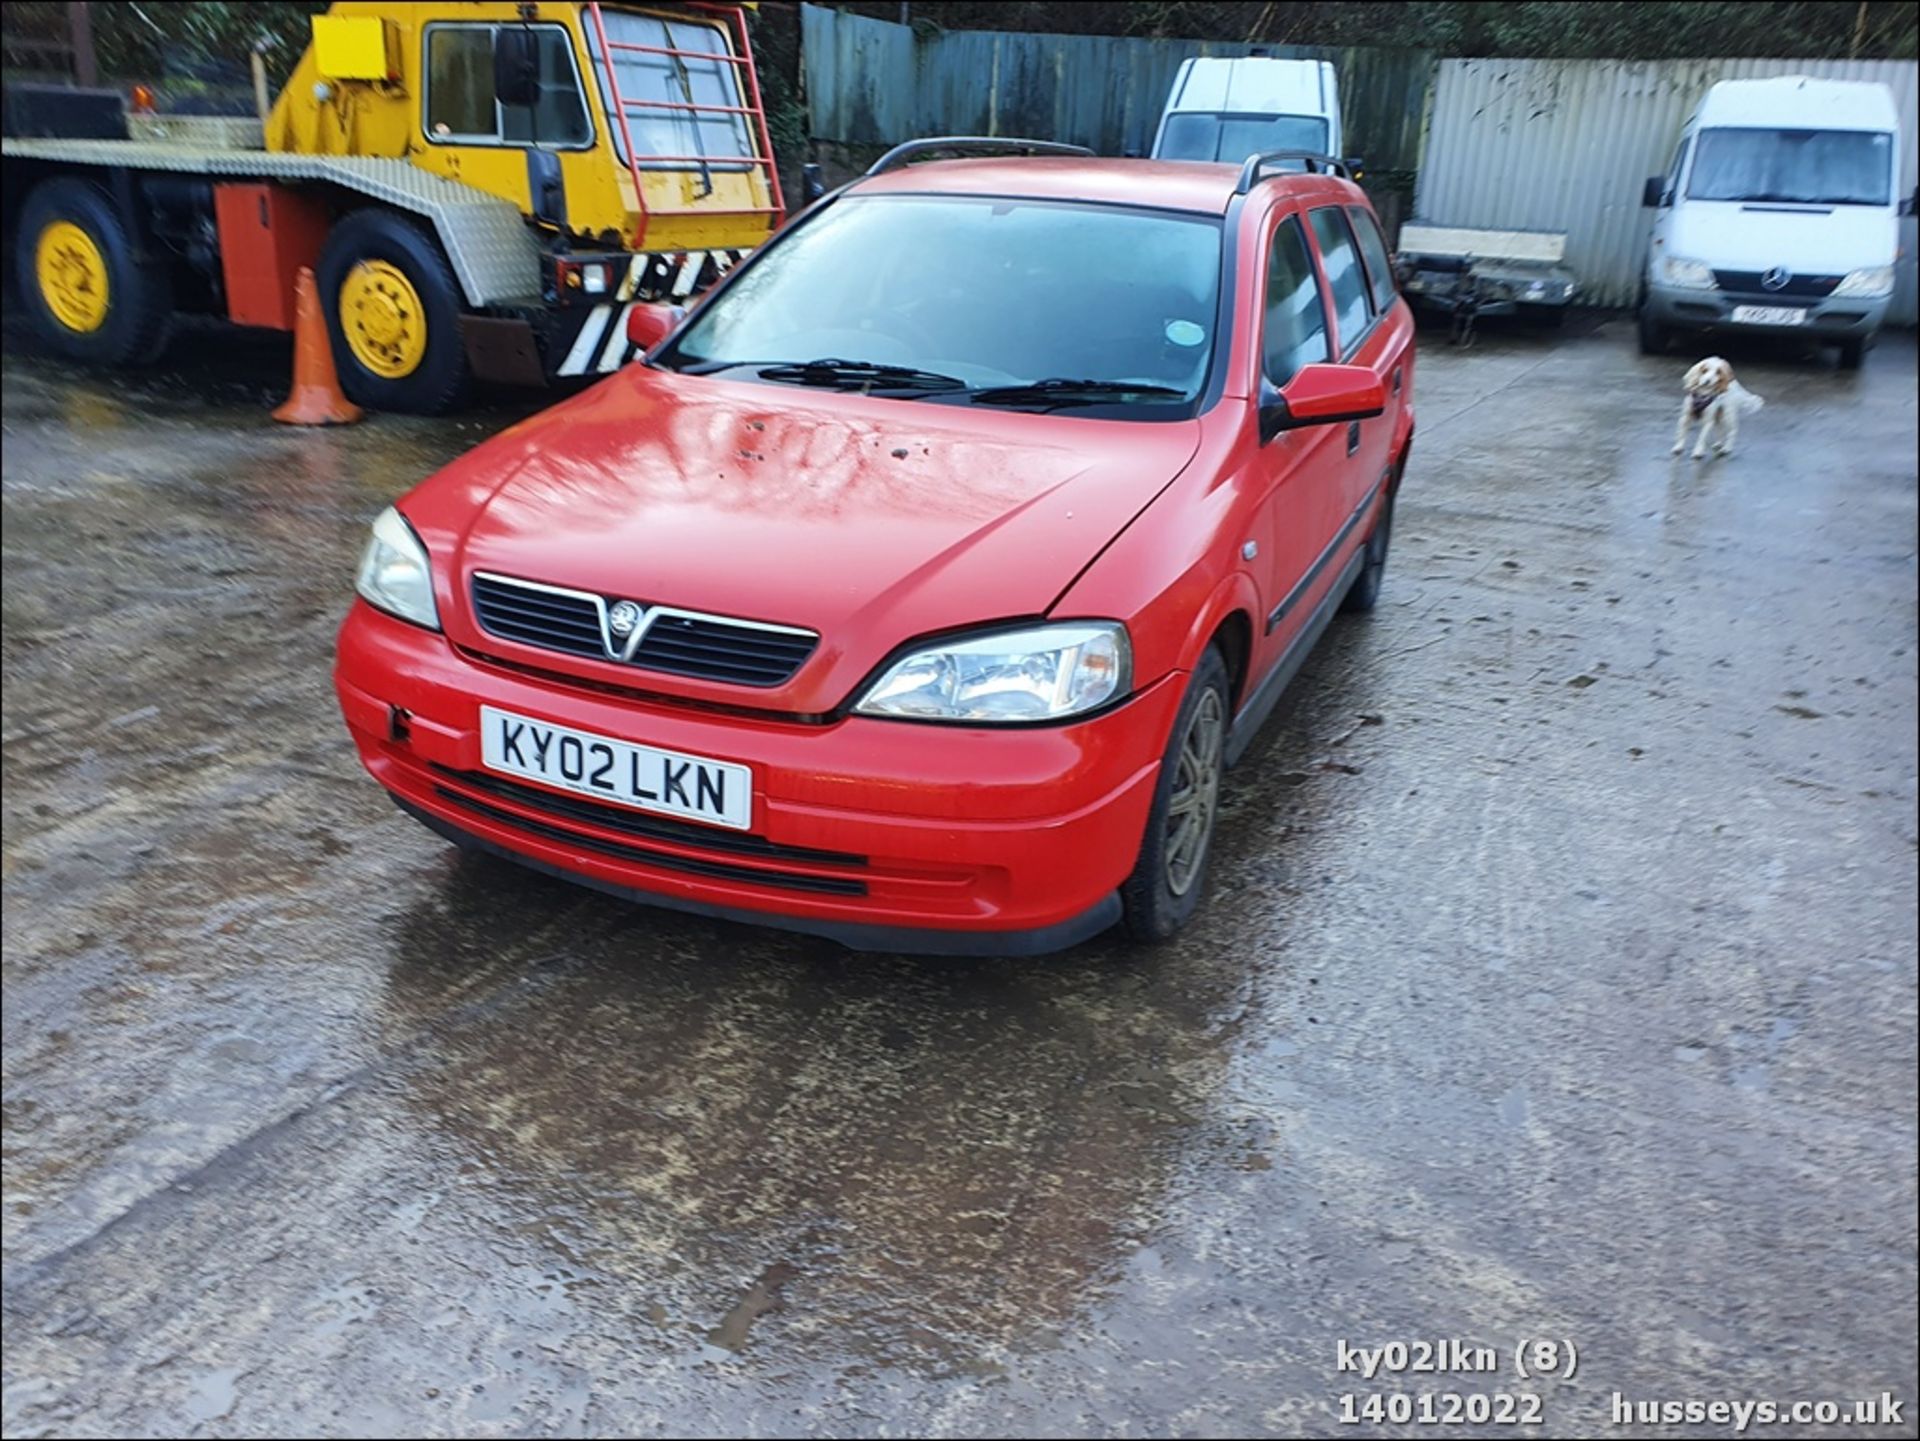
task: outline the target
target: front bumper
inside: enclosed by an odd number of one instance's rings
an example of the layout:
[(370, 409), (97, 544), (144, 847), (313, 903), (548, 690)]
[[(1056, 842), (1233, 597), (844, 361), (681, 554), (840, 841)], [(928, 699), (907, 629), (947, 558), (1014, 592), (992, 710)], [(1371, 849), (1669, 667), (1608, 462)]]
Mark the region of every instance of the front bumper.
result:
[[(607, 694), (520, 672), (461, 653), (445, 639), (356, 602), (341, 631), (335, 680), (342, 709), (364, 764), (403, 807), (445, 835), (603, 890), (666, 906), (825, 935), (856, 948), (948, 954), (1033, 954), (1068, 946), (1118, 919), (1117, 889), (1138, 855), (1163, 748), (1180, 698), (1180, 676), (1166, 676), (1110, 711), (1074, 725), (1001, 730), (905, 723), (851, 716), (825, 725), (713, 711)], [(748, 834), (652, 816), (484, 771), (477, 714), (482, 703), (588, 731), (750, 766), (754, 775), (753, 822)]]
[[(1653, 320), (1663, 327), (1685, 330), (1722, 330), (1739, 333), (1813, 336), (1829, 342), (1873, 336), (1882, 327), (1892, 296), (1815, 298), (1766, 292), (1689, 289), (1649, 284), (1646, 304)], [(1733, 321), (1732, 312), (1736, 306), (1789, 307), (1805, 311), (1805, 321), (1789, 325), (1759, 324)]]

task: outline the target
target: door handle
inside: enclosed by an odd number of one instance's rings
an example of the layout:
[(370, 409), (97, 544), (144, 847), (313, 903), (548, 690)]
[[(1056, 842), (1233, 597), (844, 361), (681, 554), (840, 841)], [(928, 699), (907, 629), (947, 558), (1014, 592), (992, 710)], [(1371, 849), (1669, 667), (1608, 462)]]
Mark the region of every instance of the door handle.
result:
[(1396, 366), (1392, 372), (1391, 381), (1391, 390), (1394, 395), (1400, 394), (1402, 387), (1402, 375), (1403, 367)]
[(1346, 452), (1350, 457), (1359, 449), (1361, 441), (1361, 423), (1353, 420), (1348, 426)]

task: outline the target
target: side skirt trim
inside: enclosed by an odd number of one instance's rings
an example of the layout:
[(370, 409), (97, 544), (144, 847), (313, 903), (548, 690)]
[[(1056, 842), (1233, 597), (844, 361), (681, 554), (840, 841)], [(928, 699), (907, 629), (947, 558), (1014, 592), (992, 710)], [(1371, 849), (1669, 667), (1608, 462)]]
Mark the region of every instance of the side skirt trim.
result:
[(1267, 617), (1265, 630), (1270, 634), (1305, 597), (1330, 563), (1335, 559), (1355, 528), (1374, 508), (1383, 492), (1386, 480), (1385, 475), (1352, 513), (1306, 573)]

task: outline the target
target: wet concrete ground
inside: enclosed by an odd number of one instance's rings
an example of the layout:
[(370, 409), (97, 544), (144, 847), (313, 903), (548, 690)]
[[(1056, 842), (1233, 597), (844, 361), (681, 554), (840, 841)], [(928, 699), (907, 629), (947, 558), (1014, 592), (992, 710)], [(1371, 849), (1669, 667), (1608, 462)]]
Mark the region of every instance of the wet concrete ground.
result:
[[(267, 422), (285, 348), (204, 335), (156, 374), (89, 378), (9, 342), (4, 371), (5, 1426), (8, 1433), (1307, 1434), (1335, 1429), (1342, 1394), (1536, 1392), (1554, 1434), (1608, 1429), (1610, 1400), (1853, 1400), (1890, 1391), (1915, 1414), (1916, 363), (1912, 337), (1889, 338), (1856, 377), (1775, 353), (1734, 356), (1766, 405), (1731, 461), (1700, 466), (1666, 455), (1684, 358), (1642, 360), (1621, 319), (1552, 337), (1488, 330), (1469, 353), (1425, 343), (1419, 429), (1381, 613), (1338, 623), (1231, 789), (1209, 907), (1185, 938), (1154, 953), (1103, 940), (1051, 960), (963, 963), (854, 956), (825, 943), (640, 909), (452, 850), (392, 808), (355, 762), (329, 692), (331, 642), (369, 516), (514, 411), (300, 434)], [(1503, 1374), (1374, 1378), (1337, 1372), (1337, 1344), (1449, 1338), (1498, 1347)], [(1519, 1381), (1508, 1360), (1523, 1337), (1575, 1344), (1574, 1379)]]

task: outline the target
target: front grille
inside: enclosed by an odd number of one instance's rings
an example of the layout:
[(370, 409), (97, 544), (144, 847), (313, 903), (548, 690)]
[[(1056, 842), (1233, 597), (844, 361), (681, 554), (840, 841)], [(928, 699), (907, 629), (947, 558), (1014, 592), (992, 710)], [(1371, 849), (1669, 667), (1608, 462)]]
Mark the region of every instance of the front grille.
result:
[(869, 861), (864, 855), (779, 844), (757, 835), (675, 820), (584, 798), (566, 796), (493, 775), (456, 769), (431, 763), (431, 769), (451, 782), (565, 819), (582, 821), (642, 838), (659, 840), (770, 860), (804, 864), (828, 864), (863, 868)]
[[(646, 630), (628, 663), (640, 668), (687, 677), (757, 687), (778, 686), (792, 677), (815, 649), (819, 638), (812, 632), (678, 610), (670, 607), (646, 608)], [(473, 610), (482, 629), (501, 638), (570, 655), (620, 663), (618, 652), (610, 653), (604, 616), (613, 599), (478, 573), (472, 579)]]
[(478, 575), (473, 578), (472, 591), (476, 617), (483, 629), (503, 638), (579, 656), (607, 660), (598, 604), (585, 595), (537, 589), (518, 583)]
[(789, 678), (809, 656), (818, 640), (810, 633), (762, 630), (710, 617), (669, 614), (659, 617), (647, 631), (633, 658), (632, 664), (669, 673), (757, 686), (779, 685)]
[(1770, 296), (1809, 298), (1822, 298), (1832, 293), (1843, 277), (1835, 275), (1791, 275), (1780, 289), (1768, 289), (1762, 282), (1763, 271), (1714, 270), (1713, 274), (1721, 290)]

